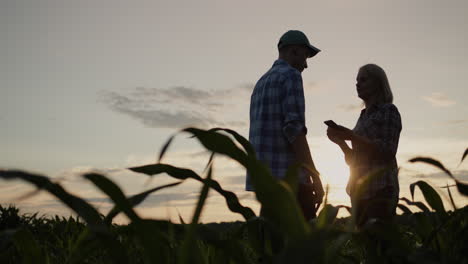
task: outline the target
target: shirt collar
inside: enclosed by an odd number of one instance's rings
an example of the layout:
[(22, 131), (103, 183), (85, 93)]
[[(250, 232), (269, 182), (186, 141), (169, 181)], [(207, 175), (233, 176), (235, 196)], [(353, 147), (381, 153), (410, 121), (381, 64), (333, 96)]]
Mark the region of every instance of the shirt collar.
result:
[(274, 63), (273, 66), (290, 66), (285, 60), (281, 59), (277, 59)]
[(277, 59), (274, 63), (272, 67), (278, 66), (281, 67), (287, 67), (292, 69), (300, 73), (298, 74), (301, 74), (301, 72), (299, 72), (296, 68), (292, 67), (289, 63), (282, 59)]

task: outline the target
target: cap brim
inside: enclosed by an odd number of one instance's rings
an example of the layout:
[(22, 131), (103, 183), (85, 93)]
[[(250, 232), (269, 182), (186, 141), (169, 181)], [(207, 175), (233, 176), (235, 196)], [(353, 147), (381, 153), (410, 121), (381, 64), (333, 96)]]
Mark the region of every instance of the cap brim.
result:
[(309, 58), (313, 57), (318, 54), (321, 50), (309, 44), (307, 47), (309, 48), (310, 54)]

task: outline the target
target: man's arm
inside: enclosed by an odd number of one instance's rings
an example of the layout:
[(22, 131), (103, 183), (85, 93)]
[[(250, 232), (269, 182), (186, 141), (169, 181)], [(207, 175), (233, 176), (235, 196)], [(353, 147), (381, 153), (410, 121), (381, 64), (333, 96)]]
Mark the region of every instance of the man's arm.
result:
[(319, 199), (321, 201), (324, 192), (322, 184), (319, 176), (319, 172), (317, 171), (312, 158), (307, 140), (305, 133), (301, 132), (294, 140), (291, 145), (294, 152), (298, 161), (298, 162), (306, 164), (309, 168), (313, 170), (313, 172), (310, 172), (313, 182), (314, 188)]
[(310, 151), (306, 136), (302, 131), (295, 139), (292, 143), (292, 147), (293, 151), (295, 154), (298, 161), (298, 162), (303, 163), (310, 167), (316, 173), (312, 173), (312, 177), (315, 183), (316, 178), (318, 178), (318, 174), (319, 174), (315, 167)]
[(296, 157), (296, 161), (304, 164), (312, 170), (310, 173), (314, 183), (314, 188), (318, 198), (318, 203), (320, 203), (323, 196), (323, 188), (320, 180), (318, 171), (317, 171), (313, 162), (308, 144), (306, 139), (307, 129), (305, 125), (305, 102), (302, 81), (302, 77), (299, 72), (295, 71), (285, 80), (284, 87), (286, 94), (282, 101), (282, 111), (284, 116), (283, 123), (283, 133), (292, 147), (292, 150)]

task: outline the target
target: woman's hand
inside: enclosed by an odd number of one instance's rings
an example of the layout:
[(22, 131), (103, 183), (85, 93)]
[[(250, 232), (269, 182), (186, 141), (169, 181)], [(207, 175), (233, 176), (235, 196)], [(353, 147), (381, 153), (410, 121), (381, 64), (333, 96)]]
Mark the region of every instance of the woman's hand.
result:
[(340, 137), (338, 137), (336, 133), (336, 129), (330, 128), (330, 126), (327, 130), (327, 137), (334, 143), (339, 145), (344, 143), (344, 139), (343, 141)]
[(338, 128), (336, 128), (328, 127), (327, 131), (327, 135), (330, 140), (337, 144), (341, 144), (344, 143), (345, 140), (351, 140), (354, 136), (354, 132), (351, 130), (347, 128), (342, 126), (338, 126)]
[(345, 141), (347, 139), (351, 139), (355, 137), (355, 135), (353, 131), (346, 128), (342, 126), (337, 127), (339, 128), (333, 128), (329, 127), (327, 130), (327, 135), (329, 139), (340, 147), (343, 152), (345, 156), (345, 160), (348, 165), (351, 165), (353, 162), (353, 150), (349, 147)]

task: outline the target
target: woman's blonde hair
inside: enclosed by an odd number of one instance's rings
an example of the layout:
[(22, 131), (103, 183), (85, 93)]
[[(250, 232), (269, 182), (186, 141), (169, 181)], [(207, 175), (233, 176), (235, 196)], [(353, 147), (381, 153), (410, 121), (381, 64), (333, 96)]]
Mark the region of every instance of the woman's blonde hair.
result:
[(375, 99), (375, 103), (393, 103), (393, 96), (387, 76), (384, 70), (379, 66), (375, 64), (366, 64), (359, 69), (363, 71), (364, 71), (368, 74), (370, 78), (374, 79), (378, 84), (376, 91)]

